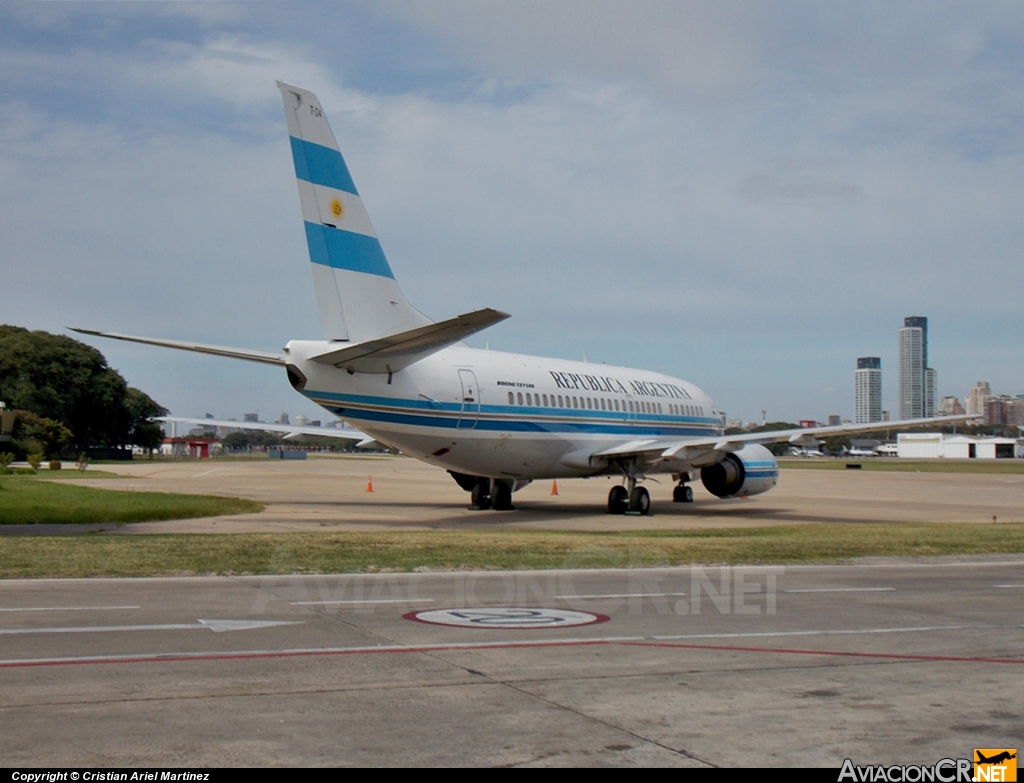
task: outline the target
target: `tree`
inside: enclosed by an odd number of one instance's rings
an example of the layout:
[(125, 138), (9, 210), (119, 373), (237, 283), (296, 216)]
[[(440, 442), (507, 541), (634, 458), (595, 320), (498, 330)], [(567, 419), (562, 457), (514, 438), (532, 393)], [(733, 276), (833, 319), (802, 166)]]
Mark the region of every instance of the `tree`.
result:
[(258, 430), (243, 430), (228, 434), (220, 441), (224, 447), (233, 450), (255, 448), (265, 448), (282, 445), (283, 441), (281, 435)]
[(147, 450), (152, 458), (152, 451), (160, 446), (164, 437), (164, 431), (160, 425), (149, 420), (154, 417), (166, 415), (167, 410), (158, 404), (143, 392), (133, 387), (128, 387), (126, 395), (125, 405), (129, 415), (131, 424), (131, 429), (129, 434), (130, 442), (134, 445)]
[(16, 411), (16, 421), (13, 432), (13, 444), (27, 454), (35, 452), (43, 453), (47, 459), (58, 459), (63, 448), (71, 442), (73, 433), (61, 422), (39, 416), (31, 411)]
[[(797, 423), (779, 421), (775, 422), (766, 423), (755, 428), (751, 432), (764, 432), (782, 430), (800, 429)], [(782, 456), (789, 453), (790, 444), (786, 442), (780, 443), (772, 443), (764, 444), (766, 448), (776, 456)]]
[(6, 325), (0, 325), (0, 397), (9, 407), (31, 412), (42, 418), (63, 424), (71, 433), (71, 442), (77, 451), (92, 446), (121, 446), (129, 443), (134, 429), (144, 424), (149, 416), (161, 415), (167, 411), (140, 391), (130, 388), (120, 374), (109, 366), (100, 351), (68, 337)]

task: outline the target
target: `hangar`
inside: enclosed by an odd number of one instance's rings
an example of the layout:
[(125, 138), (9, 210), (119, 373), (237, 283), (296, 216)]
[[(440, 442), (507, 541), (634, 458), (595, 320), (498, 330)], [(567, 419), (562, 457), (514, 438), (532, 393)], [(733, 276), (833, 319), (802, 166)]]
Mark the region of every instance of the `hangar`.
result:
[(1024, 458), (1024, 438), (1019, 439), (1000, 437), (981, 438), (962, 435), (946, 435), (939, 433), (898, 433), (897, 438), (897, 456), (901, 458), (921, 459), (925, 458), (980, 459)]

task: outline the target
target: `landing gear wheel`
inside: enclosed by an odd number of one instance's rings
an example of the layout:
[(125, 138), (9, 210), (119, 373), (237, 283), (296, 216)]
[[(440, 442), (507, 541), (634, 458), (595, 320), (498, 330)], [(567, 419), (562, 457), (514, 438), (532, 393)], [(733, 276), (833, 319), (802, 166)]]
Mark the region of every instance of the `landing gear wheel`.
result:
[(624, 514), (627, 509), (628, 503), (628, 492), (624, 486), (616, 485), (610, 490), (608, 498), (608, 513), (613, 514)]
[(673, 493), (673, 501), (677, 503), (689, 503), (693, 502), (693, 492), (691, 487), (683, 485), (679, 485), (674, 488)]
[(650, 496), (646, 488), (637, 486), (633, 490), (629, 496), (629, 511), (633, 512), (637, 512), (641, 515), (645, 515), (649, 514), (651, 503)]
[(484, 483), (478, 483), (473, 486), (471, 493), (471, 504), (473, 509), (485, 510), (491, 508), (491, 499), (488, 485)]
[(512, 497), (512, 490), (510, 486), (503, 482), (497, 482), (494, 486), (491, 498), (492, 507), (496, 510), (501, 511), (513, 510)]

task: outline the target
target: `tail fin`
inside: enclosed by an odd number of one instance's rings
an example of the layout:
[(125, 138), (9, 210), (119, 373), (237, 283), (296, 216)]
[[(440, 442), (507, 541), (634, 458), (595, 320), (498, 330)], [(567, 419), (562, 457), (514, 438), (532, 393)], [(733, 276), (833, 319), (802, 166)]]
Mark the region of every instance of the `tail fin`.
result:
[(323, 334), (326, 339), (361, 342), (416, 328), (431, 322), (408, 303), (397, 284), (318, 100), (312, 92), (277, 81), (282, 93)]

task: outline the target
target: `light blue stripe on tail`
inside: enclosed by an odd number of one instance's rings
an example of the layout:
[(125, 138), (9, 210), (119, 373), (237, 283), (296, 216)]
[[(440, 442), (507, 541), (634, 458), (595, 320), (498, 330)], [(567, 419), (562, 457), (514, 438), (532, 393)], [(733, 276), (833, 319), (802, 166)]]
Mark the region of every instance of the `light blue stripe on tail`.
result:
[(311, 223), (307, 221), (305, 227), (311, 262), (338, 269), (343, 269), (377, 275), (395, 279), (378, 240), (373, 237)]
[(291, 147), (297, 177), (314, 184), (330, 187), (356, 195), (358, 193), (341, 153), (337, 150), (290, 136)]

